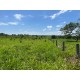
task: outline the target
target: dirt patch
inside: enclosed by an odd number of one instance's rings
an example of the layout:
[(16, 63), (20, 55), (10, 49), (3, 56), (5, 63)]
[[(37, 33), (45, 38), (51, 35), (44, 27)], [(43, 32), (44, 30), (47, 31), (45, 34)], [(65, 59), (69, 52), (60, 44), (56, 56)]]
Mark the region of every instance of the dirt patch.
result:
[(77, 63), (79, 59), (75, 56), (71, 56), (73, 57), (66, 58), (66, 62), (72, 63), (75, 64)]

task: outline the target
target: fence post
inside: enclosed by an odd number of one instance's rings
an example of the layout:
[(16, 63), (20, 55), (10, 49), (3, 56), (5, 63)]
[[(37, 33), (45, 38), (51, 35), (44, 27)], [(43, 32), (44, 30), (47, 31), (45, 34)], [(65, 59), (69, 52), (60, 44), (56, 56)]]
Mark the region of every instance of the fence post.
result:
[(65, 42), (63, 40), (62, 47), (62, 51), (66, 50), (65, 49)]
[(79, 48), (79, 44), (76, 44), (76, 51), (77, 57), (80, 57)]
[(57, 45), (57, 39), (56, 41), (56, 47)]

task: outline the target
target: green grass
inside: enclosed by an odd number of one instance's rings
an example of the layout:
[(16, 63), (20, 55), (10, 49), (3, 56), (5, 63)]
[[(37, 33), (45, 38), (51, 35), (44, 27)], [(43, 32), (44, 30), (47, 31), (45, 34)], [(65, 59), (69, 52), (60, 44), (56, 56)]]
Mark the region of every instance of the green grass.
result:
[(44, 39), (36, 39), (34, 40), (25, 38), (25, 39), (20, 40), (20, 38), (10, 39), (11, 38), (7, 38), (3, 37), (5, 38), (0, 38), (0, 69), (3, 70), (57, 70), (61, 69), (60, 70), (64, 69), (64, 70), (68, 69), (72, 70), (70, 69), (80, 69), (80, 64), (79, 60), (75, 61), (76, 60), (70, 60), (73, 59), (71, 58), (76, 56), (76, 51), (75, 46), (76, 48), (76, 43), (80, 43), (80, 42), (76, 42), (74, 41), (72, 42), (64, 40), (65, 42), (65, 47), (66, 45), (65, 51), (62, 51), (62, 43), (63, 39), (57, 39), (58, 41), (58, 47), (56, 47), (55, 42), (55, 40), (52, 41), (47, 39), (46, 40)]

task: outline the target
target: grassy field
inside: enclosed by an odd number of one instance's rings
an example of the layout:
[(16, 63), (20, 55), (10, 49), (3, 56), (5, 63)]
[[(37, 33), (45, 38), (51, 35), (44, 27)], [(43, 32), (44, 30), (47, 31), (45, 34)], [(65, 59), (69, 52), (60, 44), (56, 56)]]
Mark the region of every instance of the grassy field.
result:
[[(73, 41), (72, 40), (66, 41), (65, 39), (57, 39), (58, 43), (58, 46), (56, 46), (55, 41), (56, 41), (55, 39), (51, 40), (47, 39), (34, 39), (36, 40), (24, 38), (23, 39), (17, 38), (9, 38), (3, 37), (5, 38), (0, 38), (0, 69), (3, 70), (52, 70), (71, 69), (69, 70), (74, 69), (80, 69), (80, 64), (79, 59), (76, 58), (76, 43), (80, 43), (80, 40), (79, 42)], [(65, 42), (65, 51), (62, 51), (62, 41), (64, 40)]]

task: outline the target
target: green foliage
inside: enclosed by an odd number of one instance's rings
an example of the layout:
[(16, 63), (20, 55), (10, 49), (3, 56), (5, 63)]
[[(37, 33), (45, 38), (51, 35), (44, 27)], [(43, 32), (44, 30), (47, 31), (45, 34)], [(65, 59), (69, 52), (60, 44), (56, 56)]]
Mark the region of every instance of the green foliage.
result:
[[(70, 23), (65, 25), (64, 27), (59, 30), (62, 31), (64, 35), (72, 35), (73, 34), (73, 30), (77, 29), (75, 28), (80, 28), (80, 24), (79, 23), (71, 22)], [(75, 32), (75, 34), (76, 34), (76, 33)]]
[(51, 39), (55, 39), (56, 37), (57, 36), (53, 35), (52, 34)]
[[(66, 69), (80, 69), (79, 66), (79, 62), (75, 63), (73, 63), (69, 61), (67, 61), (69, 57), (75, 56), (75, 44), (78, 42), (67, 42), (65, 39), (65, 44), (66, 46), (65, 51), (62, 51), (62, 45), (63, 39), (58, 39), (58, 46), (57, 48), (55, 44), (55, 40), (54, 38), (54, 42), (50, 40), (47, 38), (43, 39), (45, 38), (37, 39), (32, 39), (25, 37), (26, 38), (22, 37), (23, 38), (19, 37), (21, 38), (17, 37), (16, 38), (12, 37), (0, 37), (0, 69), (3, 70), (45, 70), (43, 69), (48, 70), (46, 69), (51, 70)], [(23, 42), (20, 42), (21, 41)]]

